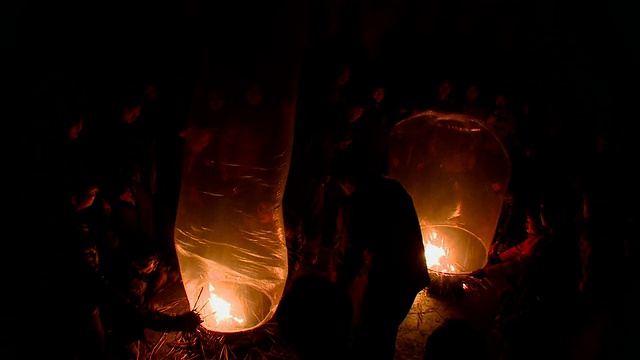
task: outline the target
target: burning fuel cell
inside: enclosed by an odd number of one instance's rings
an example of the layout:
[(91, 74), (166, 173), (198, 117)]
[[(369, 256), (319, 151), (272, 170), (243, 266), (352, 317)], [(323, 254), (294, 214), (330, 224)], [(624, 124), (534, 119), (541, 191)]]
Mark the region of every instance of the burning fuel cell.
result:
[(392, 128), (389, 139), (389, 174), (403, 184), (412, 197), (421, 223), (428, 267), (432, 271), (455, 274), (463, 274), (483, 266), (487, 260), (487, 251), (495, 233), (511, 173), (511, 163), (503, 144), (480, 120), (463, 114), (426, 111), (406, 118)]

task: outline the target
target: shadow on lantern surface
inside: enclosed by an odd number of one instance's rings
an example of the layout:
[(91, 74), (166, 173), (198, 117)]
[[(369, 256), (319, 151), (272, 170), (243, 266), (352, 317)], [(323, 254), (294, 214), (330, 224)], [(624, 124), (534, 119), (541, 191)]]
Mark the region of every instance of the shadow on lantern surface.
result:
[[(235, 2), (216, 3), (201, 25), (205, 42), (200, 74), (191, 100), (189, 126), (184, 133), (185, 147), (181, 188), (174, 234), (176, 251), (189, 305), (203, 316), (205, 329), (224, 333), (239, 332), (257, 328), (271, 319), (280, 301), (287, 277), (287, 253), (281, 204), (290, 164), (298, 76), (304, 37), (305, 2), (286, 1), (275, 3), (256, 3), (249, 7)], [(215, 92), (219, 101), (213, 107), (210, 99)]]
[(430, 270), (443, 273), (464, 274), (483, 266), (487, 259), (487, 250), (492, 241), (499, 218), (511, 171), (510, 160), (501, 142), (480, 120), (462, 114), (427, 111), (412, 116), (397, 123), (391, 131), (389, 141), (390, 175), (402, 183), (412, 196), (421, 224), (427, 262)]

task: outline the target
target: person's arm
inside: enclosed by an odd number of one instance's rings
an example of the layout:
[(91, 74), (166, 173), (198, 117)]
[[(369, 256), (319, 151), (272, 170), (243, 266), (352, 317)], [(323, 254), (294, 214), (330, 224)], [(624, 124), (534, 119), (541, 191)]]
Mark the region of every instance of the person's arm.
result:
[(194, 311), (188, 311), (177, 314), (169, 314), (161, 312), (156, 309), (140, 313), (143, 327), (152, 330), (162, 332), (178, 332), (182, 331), (189, 332), (193, 332), (199, 327), (202, 322), (202, 318)]
[(123, 318), (129, 318), (133, 324), (152, 330), (163, 332), (175, 332), (184, 331), (191, 332), (195, 331), (202, 322), (202, 318), (194, 311), (187, 311), (177, 314), (168, 314), (152, 308), (133, 302), (131, 298), (111, 284), (105, 277), (101, 276), (98, 280), (102, 289), (103, 302), (109, 302), (114, 309), (123, 313)]
[(500, 263), (486, 266), (484, 269), (484, 275), (487, 277), (511, 277), (518, 276), (523, 273), (534, 253), (535, 246), (536, 246), (541, 238), (540, 236), (529, 236), (526, 240), (510, 248), (499, 254)]
[(498, 255), (498, 259), (502, 262), (507, 262), (512, 260), (518, 257), (523, 255), (523, 250), (524, 244), (526, 240), (525, 241), (509, 248), (504, 251), (499, 253)]
[(146, 328), (153, 330), (166, 332), (189, 331), (195, 331), (202, 322), (201, 317), (193, 311), (188, 311), (178, 314), (166, 314), (154, 309), (148, 308), (135, 303), (132, 298), (112, 284), (109, 280), (103, 273), (100, 267), (99, 258), (97, 250), (94, 246), (86, 246), (84, 249), (84, 265), (96, 292), (100, 299), (102, 305), (107, 305), (121, 312), (134, 323)]
[(512, 258), (508, 261), (495, 264), (484, 267), (483, 270), (485, 277), (490, 278), (494, 278), (501, 277), (505, 278), (516, 277), (523, 273), (526, 268), (530, 258), (524, 255), (522, 255)]
[(525, 240), (518, 244), (510, 248), (499, 254), (499, 258), (501, 262), (509, 261), (517, 257), (522, 256), (532, 256), (535, 248), (536, 244), (538, 244), (542, 236), (536, 235), (529, 235)]

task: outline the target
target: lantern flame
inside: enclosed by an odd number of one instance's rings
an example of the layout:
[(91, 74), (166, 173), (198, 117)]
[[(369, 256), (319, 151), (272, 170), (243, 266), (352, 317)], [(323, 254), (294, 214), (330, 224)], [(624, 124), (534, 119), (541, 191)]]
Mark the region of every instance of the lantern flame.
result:
[[(448, 248), (444, 247), (444, 239), (440, 237), (436, 231), (432, 231), (428, 237), (425, 246), (425, 257), (429, 269), (440, 272), (455, 272), (456, 270), (453, 265), (449, 264), (448, 257), (450, 252)], [(442, 245), (440, 246), (436, 245), (436, 241)]]
[[(209, 291), (210, 293), (209, 304), (212, 310), (212, 313), (215, 319), (216, 325), (218, 325), (222, 322), (234, 322), (238, 324), (242, 324), (244, 322), (243, 318), (232, 315), (232, 303), (224, 299), (215, 293), (215, 287), (211, 284), (209, 284)], [(237, 310), (237, 301), (233, 305), (234, 310)]]

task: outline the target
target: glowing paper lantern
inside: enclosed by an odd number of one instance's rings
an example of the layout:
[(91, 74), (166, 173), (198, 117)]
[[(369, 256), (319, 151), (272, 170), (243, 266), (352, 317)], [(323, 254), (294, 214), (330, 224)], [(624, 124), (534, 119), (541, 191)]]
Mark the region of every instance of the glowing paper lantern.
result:
[[(287, 277), (287, 253), (281, 204), (289, 169), (293, 138), (295, 98), (304, 37), (305, 2), (285, 1), (244, 5), (229, 1), (218, 4), (205, 23), (203, 31), (207, 45), (198, 84), (192, 98), (190, 126), (185, 133), (186, 141), (181, 190), (174, 234), (176, 251), (187, 297), (191, 306), (203, 316), (205, 328), (219, 332), (238, 332), (256, 328), (271, 319), (280, 301)], [(213, 111), (207, 99), (214, 89), (224, 100)]]
[(491, 244), (499, 218), (511, 171), (510, 159), (501, 142), (482, 122), (466, 115), (428, 111), (411, 116), (396, 124), (391, 131), (389, 141), (390, 175), (402, 183), (412, 196), (422, 227), (428, 266), (432, 271), (452, 273), (465, 273), (483, 266), (487, 259), (487, 248)]

